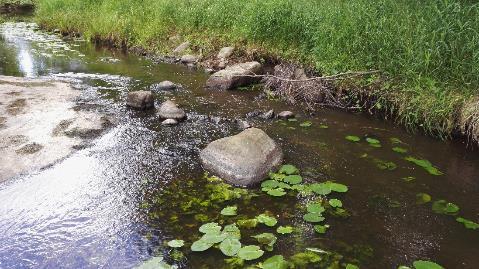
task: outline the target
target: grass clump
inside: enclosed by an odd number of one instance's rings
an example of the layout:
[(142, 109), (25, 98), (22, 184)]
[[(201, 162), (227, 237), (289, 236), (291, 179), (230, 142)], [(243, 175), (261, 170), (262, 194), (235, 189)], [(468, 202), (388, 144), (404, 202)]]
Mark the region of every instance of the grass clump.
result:
[(37, 0), (37, 14), (39, 22), (48, 27), (84, 33), (87, 37), (105, 39), (123, 46), (140, 46), (160, 52), (166, 51), (169, 37), (179, 33), (207, 52), (223, 45), (234, 45), (246, 48), (255, 48), (265, 55), (271, 55), (310, 66), (320, 73), (327, 74), (361, 70), (381, 70), (388, 80), (382, 83), (374, 93), (377, 108), (395, 115), (398, 122), (414, 128), (418, 127), (435, 135), (448, 135), (459, 128), (459, 111), (465, 101), (478, 93), (479, 77), (479, 4), (473, 1), (447, 0), (428, 0), (424, 1), (404, 0), (262, 0), (190, 0)]

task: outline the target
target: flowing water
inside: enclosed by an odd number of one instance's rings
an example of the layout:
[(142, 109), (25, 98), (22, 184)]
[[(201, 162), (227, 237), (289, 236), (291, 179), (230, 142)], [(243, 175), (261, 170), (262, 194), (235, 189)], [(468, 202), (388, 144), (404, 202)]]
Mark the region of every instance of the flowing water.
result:
[[(34, 24), (8, 23), (0, 26), (0, 74), (12, 76), (45, 77), (70, 81), (81, 94), (81, 106), (115, 115), (118, 120), (116, 125), (86, 148), (80, 149), (54, 165), (13, 178), (0, 184), (0, 268), (133, 268), (152, 257), (162, 255), (171, 264), (184, 268), (223, 268), (225, 256), (217, 249), (194, 253), (189, 250), (190, 243), (199, 237), (198, 227), (204, 222), (215, 221), (227, 224), (238, 219), (250, 218), (267, 211), (276, 216), (280, 224), (294, 226), (297, 230), (291, 235), (279, 235), (274, 251), (266, 253), (262, 259), (280, 253), (287, 258), (310, 246), (341, 254), (342, 261), (360, 264), (362, 268), (396, 268), (400, 265), (411, 265), (414, 260), (432, 260), (447, 268), (479, 269), (479, 230), (467, 229), (452, 216), (433, 213), (432, 202), (417, 205), (417, 193), (428, 193), (434, 201), (444, 199), (461, 207), (458, 216), (479, 222), (479, 153), (459, 141), (440, 141), (418, 134), (409, 133), (391, 123), (360, 114), (324, 109), (313, 115), (303, 114), (300, 107), (292, 107), (277, 101), (258, 98), (258, 91), (210, 91), (203, 88), (207, 77), (204, 72), (177, 65), (156, 63), (144, 58), (96, 47), (80, 39), (64, 40), (57, 36), (39, 31)], [(264, 130), (283, 147), (286, 162), (297, 166), (308, 183), (334, 180), (349, 186), (349, 192), (334, 196), (341, 199), (350, 217), (326, 217), (330, 228), (325, 235), (316, 234), (311, 225), (303, 221), (304, 206), (311, 197), (292, 194), (282, 197), (272, 197), (253, 189), (243, 198), (222, 202), (208, 200), (214, 187), (207, 183), (198, 158), (198, 152), (213, 140), (241, 132), (233, 119), (242, 118), (254, 109), (279, 111), (288, 109), (298, 113), (298, 121), (252, 120), (254, 125)], [(186, 121), (174, 127), (162, 127), (156, 113), (130, 110), (124, 106), (127, 91), (150, 89), (155, 91), (157, 105), (166, 99), (173, 99), (189, 114)], [(444, 174), (437, 176), (406, 160), (405, 156), (427, 159)], [(242, 243), (253, 244), (257, 241), (249, 235), (276, 230), (260, 225), (257, 229), (243, 231)], [(363, 140), (355, 144), (344, 138), (349, 135), (377, 138), (383, 147), (373, 147)], [(174, 91), (157, 91), (154, 84), (168, 79), (184, 87)], [(170, 239), (184, 239), (187, 245), (180, 249), (184, 257), (164, 244)], [(230, 218), (218, 215), (222, 207), (233, 204), (238, 206), (238, 216)], [(393, 170), (377, 168), (381, 161), (394, 162), (398, 167)], [(406, 155), (391, 151), (395, 145), (410, 150)], [(303, 121), (311, 121), (311, 127), (300, 127)], [(402, 143), (397, 145), (390, 138), (398, 138)]]

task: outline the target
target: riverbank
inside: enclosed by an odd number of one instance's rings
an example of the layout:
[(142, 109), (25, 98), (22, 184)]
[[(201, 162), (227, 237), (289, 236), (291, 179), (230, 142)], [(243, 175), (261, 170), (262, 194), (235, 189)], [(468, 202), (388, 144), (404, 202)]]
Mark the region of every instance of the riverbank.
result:
[(351, 100), (351, 106), (387, 117), (412, 130), (420, 129), (427, 133), (444, 138), (459, 134), (477, 140), (479, 136), (478, 130), (477, 103), (472, 101), (477, 94), (479, 60), (476, 30), (479, 26), (479, 5), (450, 0), (441, 2), (431, 1), (426, 2), (385, 0), (374, 4), (364, 0), (341, 2), (325, 1), (318, 4), (307, 1), (272, 0), (259, 2), (255, 1), (220, 1), (216, 0), (188, 2), (184, 1), (146, 1), (125, 3), (113, 0), (87, 3), (74, 0), (42, 0), (37, 2), (37, 20), (45, 29), (58, 29), (66, 33), (81, 33), (88, 38), (124, 48), (142, 48), (151, 53), (168, 54), (173, 47), (186, 40), (192, 43), (191, 50), (207, 59), (225, 45), (241, 48), (240, 57), (266, 61), (293, 62), (308, 68), (318, 74), (327, 75), (350, 71), (381, 70), (381, 76), (369, 76), (336, 85), (344, 97)]

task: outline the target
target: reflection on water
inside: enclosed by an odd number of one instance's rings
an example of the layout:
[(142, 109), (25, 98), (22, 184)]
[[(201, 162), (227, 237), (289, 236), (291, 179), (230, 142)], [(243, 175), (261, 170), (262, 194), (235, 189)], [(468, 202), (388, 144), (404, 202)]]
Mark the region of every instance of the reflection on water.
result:
[[(167, 219), (152, 224), (140, 207), (147, 195), (157, 195), (174, 183), (182, 188), (187, 180), (200, 180), (203, 172), (198, 160), (198, 153), (208, 142), (240, 131), (232, 121), (213, 122), (207, 116), (217, 116), (235, 119), (255, 109), (298, 110), (276, 102), (255, 99), (255, 92), (209, 92), (203, 89), (205, 75), (176, 65), (154, 64), (142, 58), (94, 47), (82, 40), (63, 41), (60, 37), (37, 31), (35, 24), (17, 23), (0, 25), (0, 70), (2, 75), (37, 77), (42, 76), (71, 81), (82, 93), (78, 106), (87, 109), (106, 111), (116, 115), (120, 122), (113, 129), (90, 145), (51, 167), (13, 179), (0, 186), (0, 268), (131, 268), (141, 261), (159, 253), (168, 254), (162, 240), (181, 237), (160, 224)], [(465, 230), (450, 217), (433, 214), (428, 205), (418, 206), (415, 202), (416, 193), (425, 192), (437, 199), (453, 201), (461, 206), (461, 214), (477, 222), (479, 203), (479, 156), (458, 143), (437, 141), (423, 136), (413, 136), (384, 122), (356, 115), (326, 110), (311, 118), (312, 128), (302, 128), (295, 122), (280, 123), (259, 121), (253, 122), (282, 144), (287, 161), (298, 165), (310, 181), (332, 179), (346, 183), (351, 189), (342, 201), (352, 215), (347, 221), (332, 219), (330, 232), (321, 239), (306, 233), (299, 244), (315, 244), (326, 241), (331, 248), (349, 249), (343, 245), (372, 247), (374, 255), (363, 268), (395, 268), (400, 264), (408, 264), (417, 259), (432, 259), (449, 268), (479, 268), (478, 232)], [(142, 89), (155, 89), (154, 84), (168, 79), (184, 86), (183, 90), (172, 92), (155, 92), (158, 103), (171, 97), (187, 111), (189, 119), (175, 128), (162, 128), (154, 112), (136, 112), (125, 108), (123, 104), (127, 91)], [(441, 177), (435, 177), (407, 162), (390, 149), (392, 145), (388, 142), (391, 137), (399, 137), (413, 155), (429, 159), (446, 174)], [(209, 254), (190, 254), (184, 267), (209, 262), (206, 268), (222, 267), (222, 258)], [(352, 144), (344, 140), (345, 135), (372, 135), (383, 141), (383, 148), (373, 148), (364, 143)], [(372, 158), (394, 161), (399, 167), (393, 171), (384, 171), (376, 168)], [(250, 207), (280, 211), (263, 196)], [(289, 254), (293, 246), (279, 243), (281, 251)], [(415, 175), (416, 181), (407, 183), (400, 178)], [(165, 212), (175, 210), (162, 205)], [(329, 125), (328, 129), (319, 128), (321, 124)], [(294, 219), (302, 219), (298, 212)], [(366, 153), (370, 158), (361, 158)]]

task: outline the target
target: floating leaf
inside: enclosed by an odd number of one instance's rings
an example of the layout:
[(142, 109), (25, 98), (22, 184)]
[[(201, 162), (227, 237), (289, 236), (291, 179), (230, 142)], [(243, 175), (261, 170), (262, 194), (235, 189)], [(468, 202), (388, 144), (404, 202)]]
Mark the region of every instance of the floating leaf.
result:
[(231, 225), (226, 225), (223, 230), (223, 234), (227, 235), (226, 236), (226, 238), (241, 239), (241, 233), (239, 229), (236, 225), (237, 224), (229, 224)]
[(424, 204), (430, 202), (432, 198), (431, 197), (429, 194), (423, 193), (418, 193), (416, 196), (416, 204)]
[(220, 214), (226, 216), (233, 216), (237, 215), (237, 206), (228, 206), (221, 210)]
[(241, 244), (239, 240), (234, 238), (227, 238), (223, 241), (222, 241), (219, 247), (222, 253), (227, 256), (235, 256), (241, 248)]
[(172, 240), (168, 242), (167, 241), (167, 245), (170, 247), (175, 248), (179, 248), (183, 246), (184, 246), (184, 241), (182, 240)]
[(324, 183), (314, 183), (309, 186), (312, 191), (320, 195), (327, 195), (331, 193), (331, 187), (328, 185)]
[(269, 178), (271, 179), (280, 182), (278, 181), (283, 181), (286, 175), (281, 173), (269, 173)]
[(413, 262), (415, 269), (444, 269), (443, 267), (433, 262), (429, 261), (424, 261), (421, 260)]
[(267, 188), (271, 189), (279, 187), (279, 182), (275, 180), (266, 180), (261, 183), (261, 187), (263, 188)]
[(263, 233), (251, 237), (256, 238), (258, 242), (263, 245), (266, 245), (266, 249), (269, 251), (273, 251), (273, 247), (277, 240), (277, 238), (274, 234), (270, 233)]
[(258, 224), (258, 220), (255, 218), (256, 219), (239, 220), (237, 222), (238, 226), (249, 229), (255, 228), (257, 225)]
[(312, 204), (308, 204), (307, 209), (308, 212), (311, 213), (321, 214), (322, 213), (326, 210), (325, 209), (322, 205), (321, 203), (310, 203)]
[(276, 231), (278, 232), (276, 233), (283, 234), (289, 234), (293, 232), (293, 228), (290, 226), (279, 226)]
[(459, 207), (456, 205), (452, 203), (448, 202), (444, 200), (437, 200), (439, 201), (435, 201), (432, 206), (432, 210), (436, 213), (441, 214), (455, 214), (459, 211)]
[(335, 192), (344, 193), (348, 191), (348, 187), (346, 185), (329, 181), (324, 184), (327, 184), (331, 190)]
[(214, 244), (222, 242), (228, 236), (224, 233), (219, 234), (213, 233), (206, 233), (208, 234), (204, 234), (200, 240), (201, 241), (205, 241), (203, 242)]
[(405, 181), (408, 182), (414, 181), (416, 178), (412, 176), (407, 176), (409, 177), (405, 177), (401, 178)]
[(328, 125), (322, 124), (319, 126), (321, 129), (327, 129), (330, 127)]
[(289, 268), (289, 266), (288, 262), (285, 261), (283, 256), (281, 255), (277, 255), (273, 256), (264, 261), (261, 266), (262, 269), (285, 269)]
[(470, 220), (465, 219), (461, 217), (457, 217), (459, 218), (456, 218), (456, 221), (460, 223), (463, 223), (466, 228), (468, 229), (472, 229), (474, 230), (479, 229), (479, 224), (474, 222)]
[(302, 123), (299, 125), (302, 127), (308, 127), (312, 126), (312, 122), (310, 121), (306, 121)]
[(195, 252), (199, 252), (204, 251), (212, 247), (213, 245), (213, 243), (211, 243), (204, 241), (200, 239), (200, 240), (195, 241), (191, 246), (191, 250)]
[(316, 225), (315, 224), (314, 229), (317, 233), (323, 234), (326, 233), (327, 229), (331, 226), (327, 225)]
[(298, 168), (297, 168), (293, 165), (284, 165), (280, 168), (279, 173), (282, 174), (289, 175), (298, 174), (299, 172)]
[(218, 225), (218, 223), (213, 222), (211, 223), (207, 223), (202, 225), (199, 229), (199, 231), (206, 234), (207, 233), (220, 233), (221, 229), (221, 226)]
[(360, 137), (356, 136), (348, 135), (350, 136), (346, 136), (345, 139), (352, 142), (359, 142), (361, 140)]
[(346, 267), (346, 269), (359, 269), (359, 267), (355, 265), (351, 264), (347, 264)]
[(295, 118), (291, 118), (287, 120), (290, 122), (295, 122), (299, 121)]
[(391, 149), (395, 152), (403, 154), (403, 153), (407, 153), (408, 151), (407, 149), (399, 147), (394, 147)]
[(283, 196), (287, 194), (284, 190), (285, 189), (279, 188), (275, 188), (277, 189), (271, 189), (267, 191), (267, 194), (272, 196), (279, 197)]
[(169, 265), (163, 261), (163, 257), (154, 257), (144, 262), (139, 266), (135, 267), (135, 269), (175, 269), (178, 267)]
[(277, 222), (276, 218), (269, 216), (265, 214), (261, 214), (256, 217), (259, 223), (262, 223), (266, 225), (267, 226), (272, 227), (276, 225), (277, 223)]
[(433, 175), (442, 175), (444, 174), (435, 167), (427, 160), (423, 159), (417, 159), (411, 156), (409, 156), (404, 159), (415, 164), (423, 168), (429, 173)]
[(370, 146), (375, 147), (379, 147), (377, 148), (381, 147), (380, 141), (376, 139), (372, 138), (368, 138), (370, 137), (366, 138), (366, 140), (369, 144)]
[(260, 258), (264, 253), (258, 246), (253, 245), (249, 245), (243, 247), (239, 250), (237, 256), (244, 260), (252, 260)]
[(398, 269), (412, 269), (410, 267), (404, 266), (399, 266)]
[(329, 203), (331, 206), (336, 208), (337, 207), (342, 207), (342, 201), (338, 199), (332, 199), (328, 201), (330, 202)]
[(400, 140), (400, 139), (393, 137), (391, 138), (390, 139), (391, 143), (394, 144), (406, 144)]
[(382, 170), (387, 170), (391, 171), (396, 169), (397, 167), (397, 166), (394, 162), (379, 160), (381, 159), (374, 159), (374, 161), (377, 167)]
[(324, 221), (325, 218), (321, 215), (316, 213), (308, 213), (304, 215), (303, 218), (305, 221), (313, 223)]
[(299, 175), (288, 175), (290, 176), (286, 176), (284, 179), (285, 182), (293, 185), (300, 184), (303, 180), (301, 176)]

